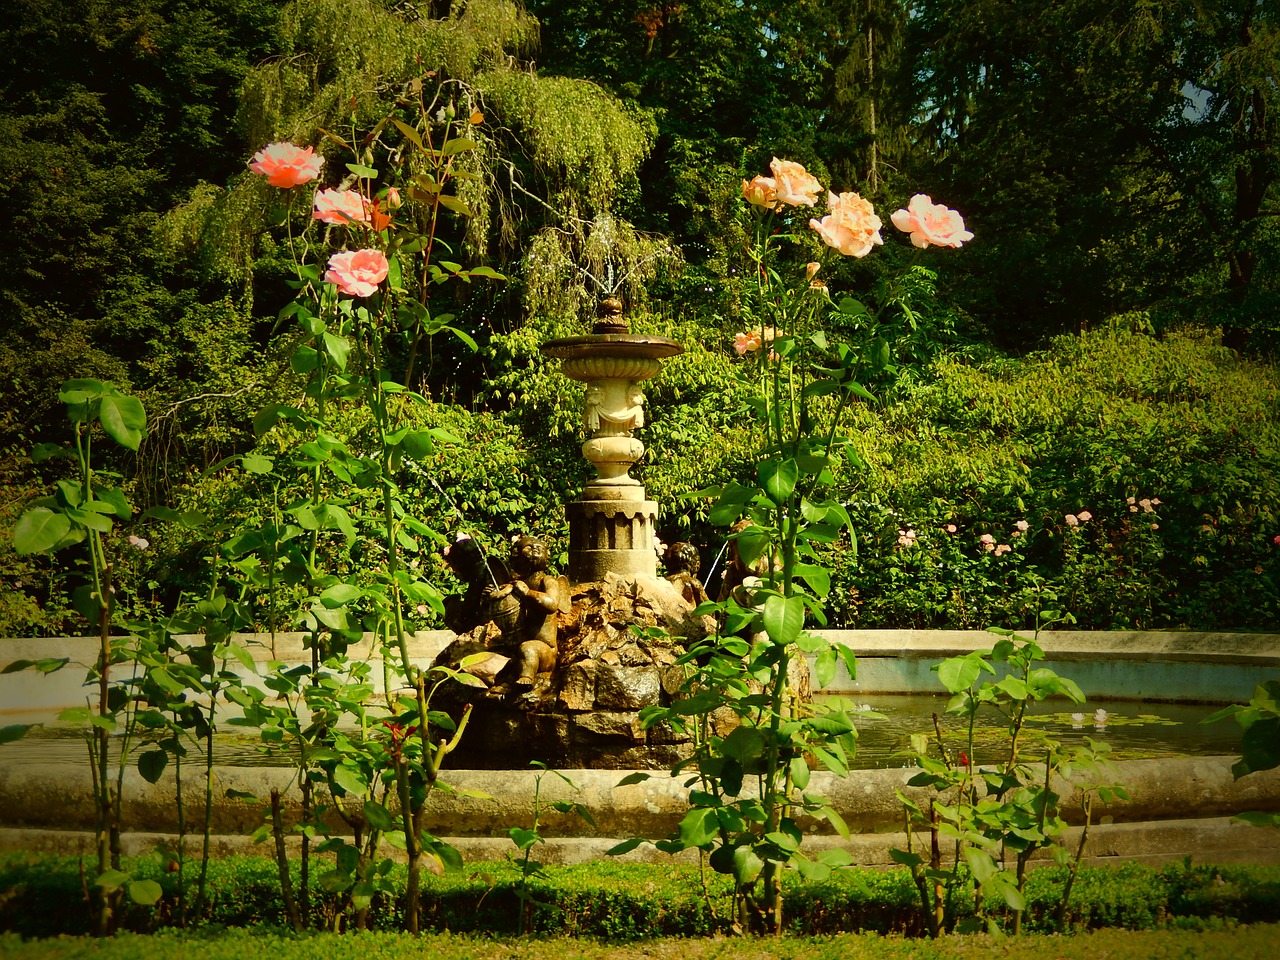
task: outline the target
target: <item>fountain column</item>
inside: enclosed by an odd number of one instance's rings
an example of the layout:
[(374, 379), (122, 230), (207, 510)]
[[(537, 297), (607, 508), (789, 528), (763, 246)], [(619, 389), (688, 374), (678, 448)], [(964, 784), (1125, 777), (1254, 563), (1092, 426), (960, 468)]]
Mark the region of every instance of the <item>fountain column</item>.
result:
[(628, 473), (646, 450), (633, 432), (644, 425), (644, 398), (640, 383), (659, 374), (661, 360), (684, 352), (680, 344), (665, 338), (632, 334), (621, 318), (621, 305), (615, 300), (606, 300), (606, 316), (594, 326), (592, 334), (549, 341), (540, 348), (543, 354), (561, 360), (562, 373), (585, 384), (584, 427), (590, 438), (582, 446), (583, 455), (595, 468), (597, 477), (587, 483), (578, 499), (565, 504), (570, 536), (568, 577), (574, 584), (603, 580), (609, 572), (625, 578), (656, 577), (657, 568), (654, 544), (659, 504), (647, 498), (643, 485)]

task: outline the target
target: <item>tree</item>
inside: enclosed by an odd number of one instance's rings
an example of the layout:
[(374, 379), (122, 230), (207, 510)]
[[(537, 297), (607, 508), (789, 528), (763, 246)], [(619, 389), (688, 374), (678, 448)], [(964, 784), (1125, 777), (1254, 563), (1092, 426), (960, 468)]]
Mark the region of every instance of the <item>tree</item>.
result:
[(1050, 331), (1090, 325), (1125, 310), (1150, 309), (1186, 316), (1185, 298), (1195, 298), (1191, 314), (1202, 321), (1248, 325), (1223, 314), (1222, 300), (1249, 301), (1268, 209), (1273, 206), (1277, 151), (1274, 130), (1276, 26), (1280, 5), (1262, 0), (1119, 5), (1087, 0), (1048, 5), (1012, 0), (925, 0), (913, 22), (923, 132), (935, 158), (929, 166), (950, 202), (964, 207), (984, 241), (966, 259), (970, 272), (966, 305), (991, 319), (993, 333), (1006, 344), (1025, 344)]

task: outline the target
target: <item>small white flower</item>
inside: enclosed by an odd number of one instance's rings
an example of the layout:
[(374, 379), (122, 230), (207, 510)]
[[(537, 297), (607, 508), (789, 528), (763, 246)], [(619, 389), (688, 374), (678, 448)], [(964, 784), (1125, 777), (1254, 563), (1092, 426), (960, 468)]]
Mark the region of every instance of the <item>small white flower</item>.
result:
[(128, 538), (129, 545), (140, 551), (146, 551), (149, 547), (149, 542), (147, 539), (131, 534)]
[(1098, 708), (1095, 712), (1093, 718), (1095, 726), (1104, 726), (1106, 723), (1108, 718), (1108, 714), (1106, 710), (1102, 708)]
[(1079, 712), (1071, 714), (1071, 718), (1073, 728), (1078, 729), (1082, 727), (1084, 722), (1084, 714)]

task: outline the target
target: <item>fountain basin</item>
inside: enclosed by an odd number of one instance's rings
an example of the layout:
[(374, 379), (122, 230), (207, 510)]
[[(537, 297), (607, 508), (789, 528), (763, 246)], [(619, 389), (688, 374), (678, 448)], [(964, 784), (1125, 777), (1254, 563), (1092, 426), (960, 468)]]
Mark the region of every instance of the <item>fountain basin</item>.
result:
[[(1280, 831), (1251, 827), (1230, 818), (1247, 810), (1280, 811), (1280, 770), (1263, 771), (1237, 781), (1231, 775), (1232, 756), (1120, 761), (1115, 779), (1127, 785), (1133, 800), (1096, 809), (1087, 858), (1094, 863), (1122, 859), (1158, 863), (1190, 857), (1203, 862), (1280, 863)], [(1246, 701), (1256, 683), (1280, 673), (1280, 636), (1233, 634), (1125, 634), (1057, 632), (1039, 637), (1052, 667), (1078, 681), (1092, 699), (1141, 694), (1150, 701), (1187, 699), (1206, 704)], [(657, 839), (668, 835), (685, 811), (686, 781), (655, 770), (645, 782), (620, 788), (626, 770), (563, 770), (582, 791), (576, 794), (553, 775), (542, 779), (541, 799), (571, 799), (585, 804), (597, 819), (598, 831), (576, 818), (546, 813), (539, 860), (564, 863), (593, 859), (622, 839), (635, 836)], [(50, 763), (0, 745), (0, 849), (31, 849), (74, 853), (92, 850), (90, 784), (85, 764)], [(469, 859), (500, 858), (513, 850), (506, 828), (531, 822), (535, 773), (514, 745), (509, 770), (446, 770), (449, 784), (490, 794), (489, 800), (434, 796), (427, 828), (452, 842)], [(927, 665), (945, 657), (991, 647), (992, 635), (976, 631), (837, 631), (828, 638), (849, 644), (860, 655), (858, 677), (838, 676), (835, 691), (864, 699), (876, 692), (904, 693), (902, 678), (925, 677), (930, 691), (939, 689)], [(904, 788), (913, 771), (901, 767), (855, 771), (843, 779), (820, 773), (813, 777), (855, 834), (847, 841), (808, 823), (811, 847), (844, 846), (861, 864), (889, 866), (889, 848), (905, 845), (895, 791)], [(247, 836), (261, 821), (262, 805), (227, 797), (228, 789), (265, 797), (273, 786), (288, 789), (292, 774), (288, 769), (218, 765), (213, 848), (221, 853), (263, 851), (247, 844)], [(85, 703), (84, 673), (70, 666), (55, 675), (19, 673), (0, 676), (3, 723), (47, 721), (61, 708)], [(126, 851), (145, 852), (175, 830), (172, 772), (152, 786), (131, 769), (124, 779)], [(95, 639), (0, 640), (0, 665), (19, 659), (66, 655), (89, 663)], [(268, 638), (242, 638), (257, 659), (306, 660), (299, 635), (277, 635), (273, 649)], [(412, 650), (416, 662), (426, 665), (453, 635), (443, 632), (415, 635)], [(1081, 817), (1078, 797), (1065, 782), (1059, 790), (1068, 800), (1066, 819), (1078, 831)], [(189, 824), (203, 821), (202, 792), (185, 790)], [(646, 844), (629, 856), (662, 859)], [(1158, 673), (1154, 684), (1140, 678), (1144, 662)], [(188, 784), (198, 779), (194, 766), (187, 765)], [(1092, 670), (1099, 687), (1084, 679)]]

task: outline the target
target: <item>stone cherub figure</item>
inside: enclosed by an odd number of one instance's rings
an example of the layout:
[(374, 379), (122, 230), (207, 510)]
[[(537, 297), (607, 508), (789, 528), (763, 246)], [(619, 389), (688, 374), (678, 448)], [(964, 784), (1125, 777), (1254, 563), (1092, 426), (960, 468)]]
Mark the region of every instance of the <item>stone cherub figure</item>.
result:
[[(553, 577), (545, 571), (550, 557), (545, 542), (527, 535), (515, 539), (509, 561), (484, 557), (478, 542), (466, 539), (459, 540), (446, 551), (446, 560), (467, 586), (464, 593), (445, 598), (445, 623), (460, 637), (438, 657), (438, 662), (454, 662), (476, 652), (490, 652), (493, 656), (466, 669), (492, 687), (511, 672), (516, 672), (515, 685), (532, 686), (538, 673), (551, 671), (556, 664), (559, 617), (570, 610), (571, 593), (566, 576)], [(507, 668), (510, 661), (516, 662), (514, 669)]]
[(519, 674), (514, 683), (526, 686), (532, 685), (538, 673), (550, 671), (555, 668), (560, 614), (569, 612), (571, 597), (568, 580), (565, 576), (554, 577), (546, 572), (549, 560), (549, 551), (544, 541), (523, 534), (514, 541), (509, 563), (514, 576), (509, 583), (488, 587), (485, 592), (490, 600), (501, 601), (510, 596), (518, 597), (520, 612), (515, 628), (514, 646), (518, 652)]
[(667, 570), (667, 580), (672, 583), (690, 605), (695, 607), (709, 599), (704, 586), (697, 577), (700, 566), (700, 555), (696, 546), (692, 543), (680, 541), (668, 546), (662, 559)]

